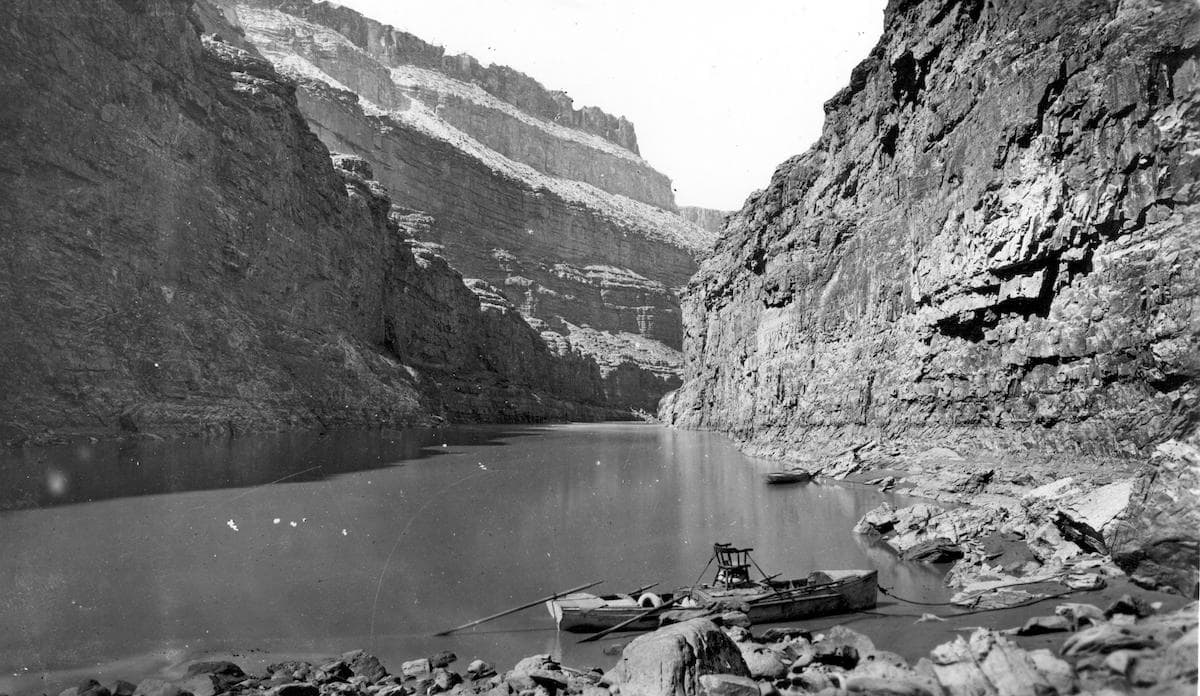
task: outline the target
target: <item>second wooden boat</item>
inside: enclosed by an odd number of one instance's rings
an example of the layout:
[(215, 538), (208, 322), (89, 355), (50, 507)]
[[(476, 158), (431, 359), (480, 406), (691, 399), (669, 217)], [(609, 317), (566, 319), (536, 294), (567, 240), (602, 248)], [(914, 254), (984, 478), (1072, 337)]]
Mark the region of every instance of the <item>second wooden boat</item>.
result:
[(767, 483), (775, 485), (782, 484), (806, 482), (812, 480), (813, 476), (811, 472), (802, 468), (794, 467), (789, 469), (781, 471), (768, 473), (765, 478)]

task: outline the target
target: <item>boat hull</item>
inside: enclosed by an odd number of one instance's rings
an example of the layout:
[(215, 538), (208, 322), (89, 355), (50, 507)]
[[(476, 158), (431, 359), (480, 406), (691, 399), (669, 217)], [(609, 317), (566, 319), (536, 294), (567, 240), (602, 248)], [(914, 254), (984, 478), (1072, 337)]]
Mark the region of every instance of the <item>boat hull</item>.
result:
[[(875, 607), (877, 598), (877, 571), (821, 571), (830, 581), (798, 587), (754, 592), (700, 588), (695, 593), (697, 599), (739, 602), (748, 605), (747, 614), (752, 624), (776, 623), (851, 612)], [(709, 615), (711, 611), (704, 608), (676, 608), (636, 618), (649, 610), (643, 606), (614, 606), (595, 597), (582, 601), (568, 597), (546, 603), (560, 630), (572, 632), (595, 632), (611, 628), (631, 619), (637, 619), (619, 629), (623, 631), (645, 631), (657, 629), (660, 625)], [(669, 602), (673, 595), (663, 595), (662, 600)]]
[(772, 485), (778, 485), (807, 482), (812, 480), (812, 474), (806, 471), (788, 471), (784, 472), (774, 472), (766, 475), (766, 483)]

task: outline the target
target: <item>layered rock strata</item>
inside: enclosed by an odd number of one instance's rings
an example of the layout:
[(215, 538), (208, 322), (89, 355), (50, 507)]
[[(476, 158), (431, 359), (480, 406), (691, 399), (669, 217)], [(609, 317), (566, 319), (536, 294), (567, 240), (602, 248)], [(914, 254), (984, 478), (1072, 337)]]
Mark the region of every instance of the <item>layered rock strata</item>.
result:
[[(7, 39), (0, 45), (0, 78), (6, 97), (0, 105), (0, 202), (7, 253), (0, 288), (0, 418), (5, 442), (57, 433), (172, 432), (428, 422), (437, 418), (516, 420), (597, 416), (607, 413), (596, 364), (567, 350), (560, 359), (511, 307), (481, 301), (444, 260), (406, 241), (389, 201), (361, 158), (340, 158), (337, 169), (297, 108), (294, 86), (261, 57), (205, 33), (221, 16), (202, 4), (137, 0), (62, 1), (0, 8)], [(237, 32), (217, 26), (232, 41)]]
[(708, 231), (715, 237), (720, 235), (724, 228), (726, 221), (733, 211), (720, 210), (694, 206), (681, 206), (678, 211), (682, 217)]
[(420, 239), (437, 244), (455, 269), (496, 286), (531, 324), (580, 346), (600, 362), (610, 399), (626, 406), (654, 411), (659, 396), (679, 384), (681, 325), (676, 290), (685, 284), (713, 235), (676, 215), (669, 181), (636, 156), (631, 127), (589, 129), (579, 125), (590, 120), (549, 111), (539, 84), (504, 67), (480, 68), (467, 57), (439, 58), (441, 49), (327, 3), (221, 0), (225, 15), (238, 23), (248, 39), (282, 71), (298, 81), (301, 107), (315, 132), (332, 150), (355, 153), (366, 159), (398, 204), (431, 213), (434, 223)]
[(1131, 453), (1195, 430), (1200, 419), (1200, 227), (1198, 223), (1200, 12), (1193, 2), (1003, 2), (940, 0), (889, 3), (882, 40), (852, 74), (850, 84), (826, 104), (825, 131), (812, 149), (781, 164), (766, 189), (753, 195), (730, 220), (717, 249), (690, 286), (685, 301), (686, 385), (664, 403), (663, 416), (676, 424), (725, 430), (760, 450), (801, 456), (868, 442), (953, 442), (966, 449), (1023, 446)]

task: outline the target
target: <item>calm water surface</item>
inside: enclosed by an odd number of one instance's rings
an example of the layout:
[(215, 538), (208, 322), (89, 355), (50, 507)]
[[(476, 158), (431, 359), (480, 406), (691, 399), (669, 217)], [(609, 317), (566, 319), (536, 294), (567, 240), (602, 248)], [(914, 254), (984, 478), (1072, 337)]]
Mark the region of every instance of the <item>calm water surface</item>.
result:
[(448, 638), (431, 638), (429, 634), (581, 583), (603, 579), (601, 590), (625, 590), (658, 580), (663, 590), (694, 581), (717, 540), (752, 546), (767, 572), (801, 577), (816, 568), (877, 567), (882, 583), (909, 597), (944, 597), (936, 569), (903, 564), (849, 531), (858, 517), (888, 497), (871, 488), (834, 485), (764, 486), (761, 475), (779, 464), (745, 457), (721, 436), (638, 424), (478, 427), (418, 431), (253, 437), (229, 441), (117, 444), (0, 454), (0, 693), (39, 691), (77, 674), (138, 678), (207, 655), (233, 655), (245, 665), (280, 655), (326, 655), (364, 646), (397, 671), (400, 662), (448, 648), (465, 662), (478, 655), (503, 667), (523, 656), (546, 651), (579, 666), (611, 664), (598, 645), (576, 646), (578, 636), (557, 634), (545, 609), (536, 608)]

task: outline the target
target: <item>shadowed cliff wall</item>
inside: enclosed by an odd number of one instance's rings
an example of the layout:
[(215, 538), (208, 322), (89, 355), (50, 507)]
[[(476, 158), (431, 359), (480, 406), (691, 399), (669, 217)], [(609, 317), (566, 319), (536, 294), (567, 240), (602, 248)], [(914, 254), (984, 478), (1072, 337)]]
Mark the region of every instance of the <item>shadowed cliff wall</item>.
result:
[(483, 306), (457, 273), (428, 252), (415, 253), (389, 215), (391, 204), (361, 162), (348, 158), (338, 170), (297, 109), (294, 87), (261, 58), (223, 41), (200, 37), (202, 25), (220, 21), (215, 11), (183, 1), (65, 0), (3, 6), (0, 19), (8, 31), (0, 47), (0, 150), (0, 205), (6, 254), (0, 297), (0, 439), (9, 442), (73, 433), (226, 431), (316, 425), (407, 424), (444, 416), (497, 421), (605, 415), (597, 365), (568, 351), (560, 360), (512, 309)]
[(663, 401), (662, 417), (678, 425), (725, 430), (761, 451), (796, 453), (825, 451), (871, 440), (937, 442), (966, 447), (1020, 446), (1131, 452), (1197, 428), (1200, 363), (1200, 227), (1197, 207), (1200, 124), (1197, 6), (1193, 2), (932, 0), (889, 4), (882, 40), (827, 106), (824, 132), (814, 148), (781, 164), (766, 190), (753, 194), (729, 222), (716, 250), (692, 282), (685, 298), (685, 386)]

